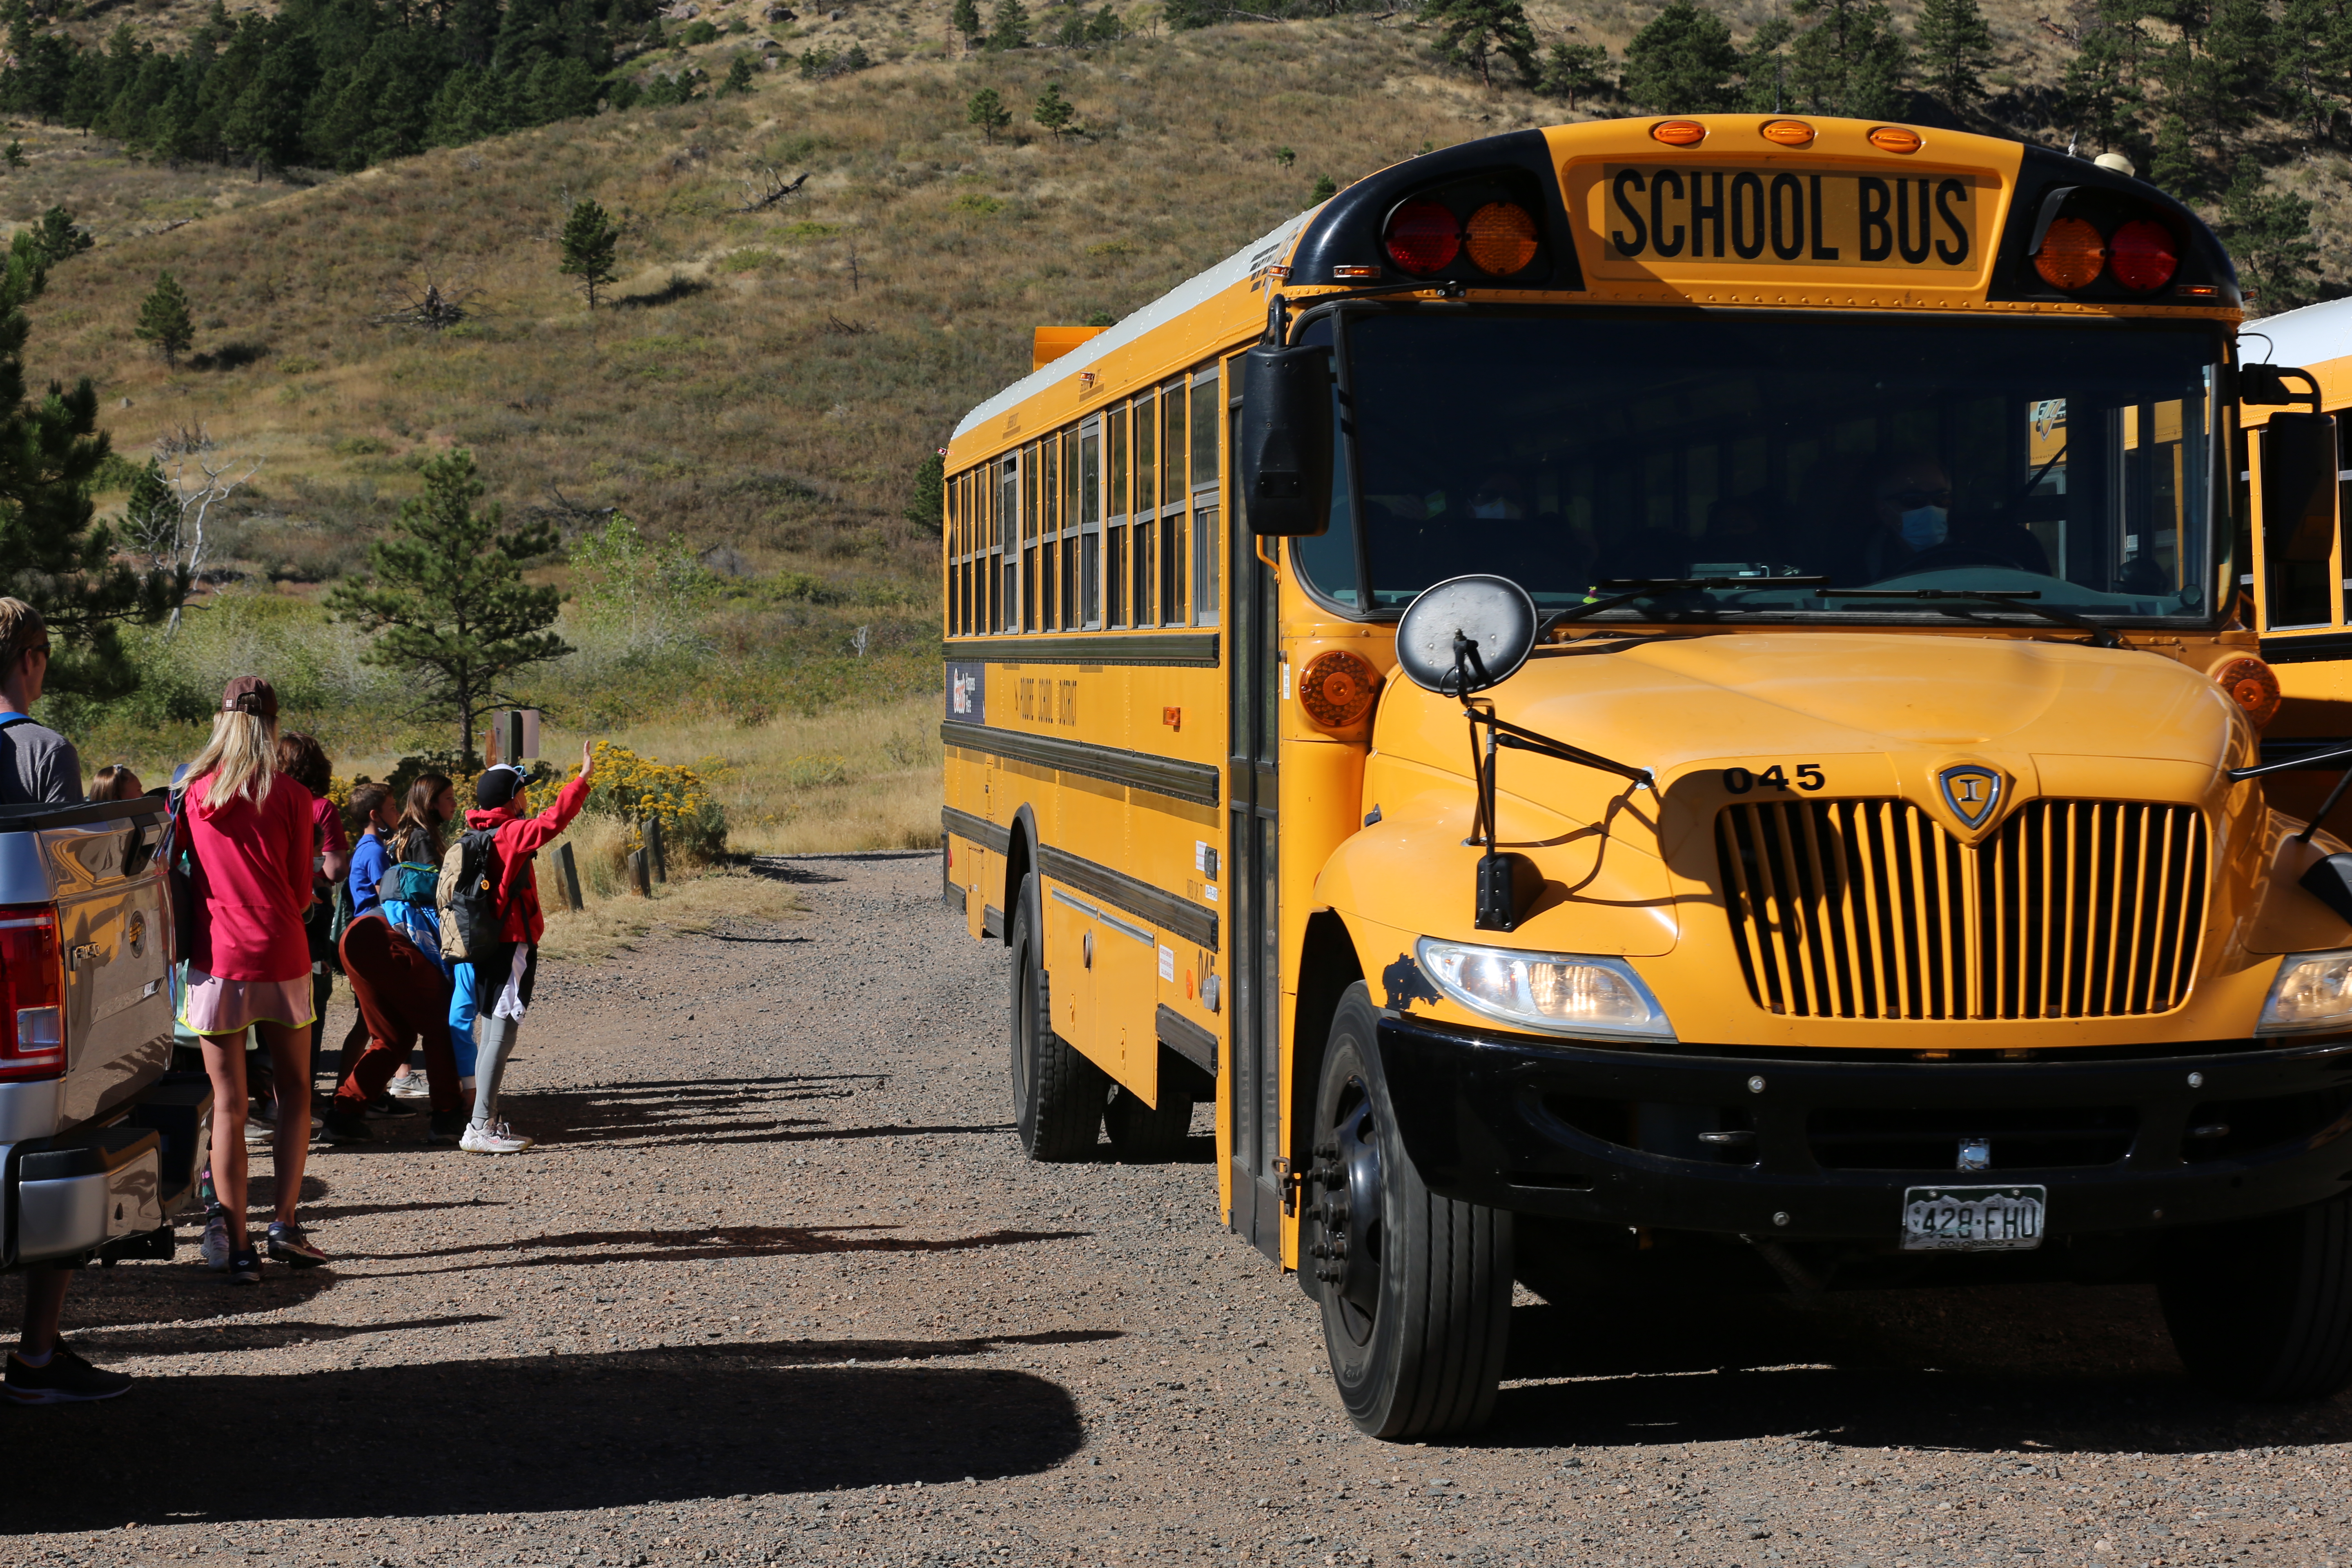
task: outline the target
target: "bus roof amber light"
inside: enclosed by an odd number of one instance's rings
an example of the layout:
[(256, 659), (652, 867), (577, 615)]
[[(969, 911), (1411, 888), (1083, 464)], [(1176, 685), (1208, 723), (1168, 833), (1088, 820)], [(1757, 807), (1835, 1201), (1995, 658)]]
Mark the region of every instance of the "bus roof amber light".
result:
[(2161, 289), (2173, 279), (2179, 264), (2179, 247), (2169, 228), (2158, 222), (2146, 218), (2128, 221), (2116, 229), (2109, 243), (2109, 268), (2117, 282), (2133, 292), (2150, 293)]
[(1440, 271), (1454, 260), (1462, 249), (1462, 227), (1454, 214), (1441, 204), (1424, 199), (1404, 202), (1390, 217), (1382, 243), (1391, 260), (1403, 271), (1418, 276), (1426, 276)]
[(1773, 120), (1760, 126), (1760, 134), (1767, 140), (1784, 146), (1800, 147), (1809, 146), (1814, 139), (1815, 132), (1811, 126), (1801, 121), (1790, 120)]
[(1869, 132), (1866, 139), (1882, 151), (1901, 154), (1909, 154), (1917, 152), (1923, 144), (1922, 139), (1916, 132), (1906, 128), (1895, 126), (1879, 126)]
[(1658, 122), (1651, 128), (1651, 135), (1661, 142), (1678, 147), (1695, 146), (1703, 141), (1707, 133), (1706, 127), (1698, 121), (1687, 120), (1670, 120)]
[(2051, 224), (2032, 258), (2037, 274), (2050, 286), (2068, 292), (2083, 289), (2096, 280), (2105, 268), (2107, 252), (2105, 238), (2095, 226), (2081, 218), (2060, 217)]
[(1298, 700), (1312, 724), (1326, 731), (1343, 731), (1361, 721), (1370, 711), (1382, 680), (1379, 673), (1366, 659), (1353, 653), (1337, 649), (1321, 652), (1307, 662), (1298, 678)]
[(1466, 249), (1474, 265), (1494, 277), (1508, 277), (1524, 269), (1535, 259), (1538, 249), (1537, 227), (1533, 217), (1523, 206), (1508, 202), (1493, 202), (1477, 208), (1466, 224)]
[(2275, 715), (2282, 702), (2282, 691), (2273, 669), (2263, 660), (2249, 656), (2231, 660), (2214, 672), (2214, 679), (2257, 728), (2266, 725)]

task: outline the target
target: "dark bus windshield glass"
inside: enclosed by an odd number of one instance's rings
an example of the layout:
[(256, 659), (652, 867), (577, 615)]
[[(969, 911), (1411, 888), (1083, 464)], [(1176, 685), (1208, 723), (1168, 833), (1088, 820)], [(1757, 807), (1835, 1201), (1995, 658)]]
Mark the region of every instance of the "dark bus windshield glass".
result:
[(1308, 579), (1337, 603), (1370, 611), (1399, 609), (1429, 584), (1468, 572), (1494, 572), (1521, 582), (1546, 611), (1570, 608), (1643, 579), (1751, 578), (1757, 586), (1673, 591), (1604, 614), (1618, 620), (1696, 614), (1770, 617), (2005, 614), (1990, 606), (1822, 598), (1816, 584), (1772, 586), (1775, 577), (1821, 577), (1831, 586), (2029, 593), (2042, 605), (2106, 621), (2205, 616), (2211, 586), (2212, 406), (2207, 394), (2219, 341), (2211, 330), (1780, 315), (1615, 319), (1362, 312), (1343, 331), (1351, 386), (1354, 494), (1339, 489), (1331, 533), (1299, 542)]

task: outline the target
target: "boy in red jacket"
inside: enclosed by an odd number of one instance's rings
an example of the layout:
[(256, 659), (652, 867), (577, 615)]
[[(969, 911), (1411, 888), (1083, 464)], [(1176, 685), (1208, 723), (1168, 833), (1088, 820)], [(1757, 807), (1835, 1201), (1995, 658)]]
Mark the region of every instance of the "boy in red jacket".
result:
[(519, 1153), (534, 1145), (532, 1138), (512, 1132), (497, 1116), (500, 1079), (533, 989), (537, 947), (544, 930), (532, 859), (537, 850), (559, 837), (582, 809), (591, 787), (593, 743), (587, 743), (578, 775), (563, 786), (552, 805), (537, 816), (528, 816), (523, 770), (504, 764), (489, 768), (476, 783), (478, 808), (467, 813), (467, 830), (495, 830), (494, 851), (499, 876), (497, 901), (501, 924), (499, 946), (470, 955), (472, 987), (459, 975), (459, 989), (470, 989), (479, 1005), (475, 1108), (459, 1146), (464, 1152), (491, 1154)]

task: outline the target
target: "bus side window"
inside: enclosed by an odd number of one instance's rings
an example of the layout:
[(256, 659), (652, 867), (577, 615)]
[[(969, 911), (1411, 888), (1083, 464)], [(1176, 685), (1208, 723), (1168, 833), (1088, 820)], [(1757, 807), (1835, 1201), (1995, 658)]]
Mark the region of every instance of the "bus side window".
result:
[(1040, 447), (1034, 442), (1020, 452), (1021, 533), (1023, 541), (1020, 622), (1022, 628), (1033, 632), (1040, 630), (1040, 548), (1041, 526), (1037, 479)]
[(1111, 409), (1105, 416), (1108, 470), (1107, 520), (1105, 550), (1106, 626), (1119, 627), (1127, 626), (1127, 521), (1130, 508), (1128, 491), (1128, 411), (1123, 405)]
[[(2294, 444), (2313, 440), (2314, 433), (2274, 417), (2262, 432), (2263, 553), (2270, 588), (2265, 607), (2268, 627), (2326, 626), (2336, 621), (2336, 498), (2340, 485), (2318, 486), (2306, 494), (2294, 493), (2290, 474), (2306, 471)], [(2333, 431), (2320, 434), (2332, 444), (2337, 437)]]
[(1103, 626), (1101, 596), (1101, 433), (1099, 424), (1084, 427), (1078, 437), (1077, 487), (1079, 577), (1079, 625), (1091, 630)]
[(1218, 624), (1220, 605), (1220, 531), (1219, 527), (1220, 439), (1224, 425), (1219, 412), (1222, 402), (1222, 366), (1213, 364), (1195, 375), (1190, 389), (1192, 527), (1192, 620), (1194, 625), (1212, 626)]
[(1184, 509), (1188, 488), (1184, 386), (1180, 382), (1162, 388), (1160, 398), (1161, 416), (1161, 480), (1160, 495), (1163, 511), (1160, 528), (1160, 618), (1162, 625), (1180, 626), (1186, 622)]
[(1153, 577), (1157, 481), (1157, 412), (1153, 394), (1147, 393), (1133, 405), (1132, 437), (1134, 445), (1134, 510), (1132, 514), (1132, 595), (1133, 624), (1139, 627), (1155, 625)]

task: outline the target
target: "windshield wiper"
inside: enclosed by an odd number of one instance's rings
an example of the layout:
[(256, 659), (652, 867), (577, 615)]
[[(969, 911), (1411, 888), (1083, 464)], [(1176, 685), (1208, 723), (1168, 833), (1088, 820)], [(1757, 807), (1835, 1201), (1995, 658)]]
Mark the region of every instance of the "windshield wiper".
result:
[(1551, 626), (1582, 618), (1664, 593), (1723, 588), (1752, 589), (1812, 585), (1828, 582), (1826, 575), (1775, 577), (1720, 577), (1663, 579), (1607, 579), (1594, 585), (1601, 588), (1627, 587), (1631, 590), (1555, 613), (1547, 623)]
[(1822, 589), (1815, 590), (1817, 598), (1900, 600), (1928, 602), (1974, 601), (2021, 611), (2054, 623), (2092, 633), (2090, 646), (2112, 649), (2125, 645), (2111, 626), (2069, 612), (2031, 602), (2040, 598), (2039, 590), (1862, 589)]

